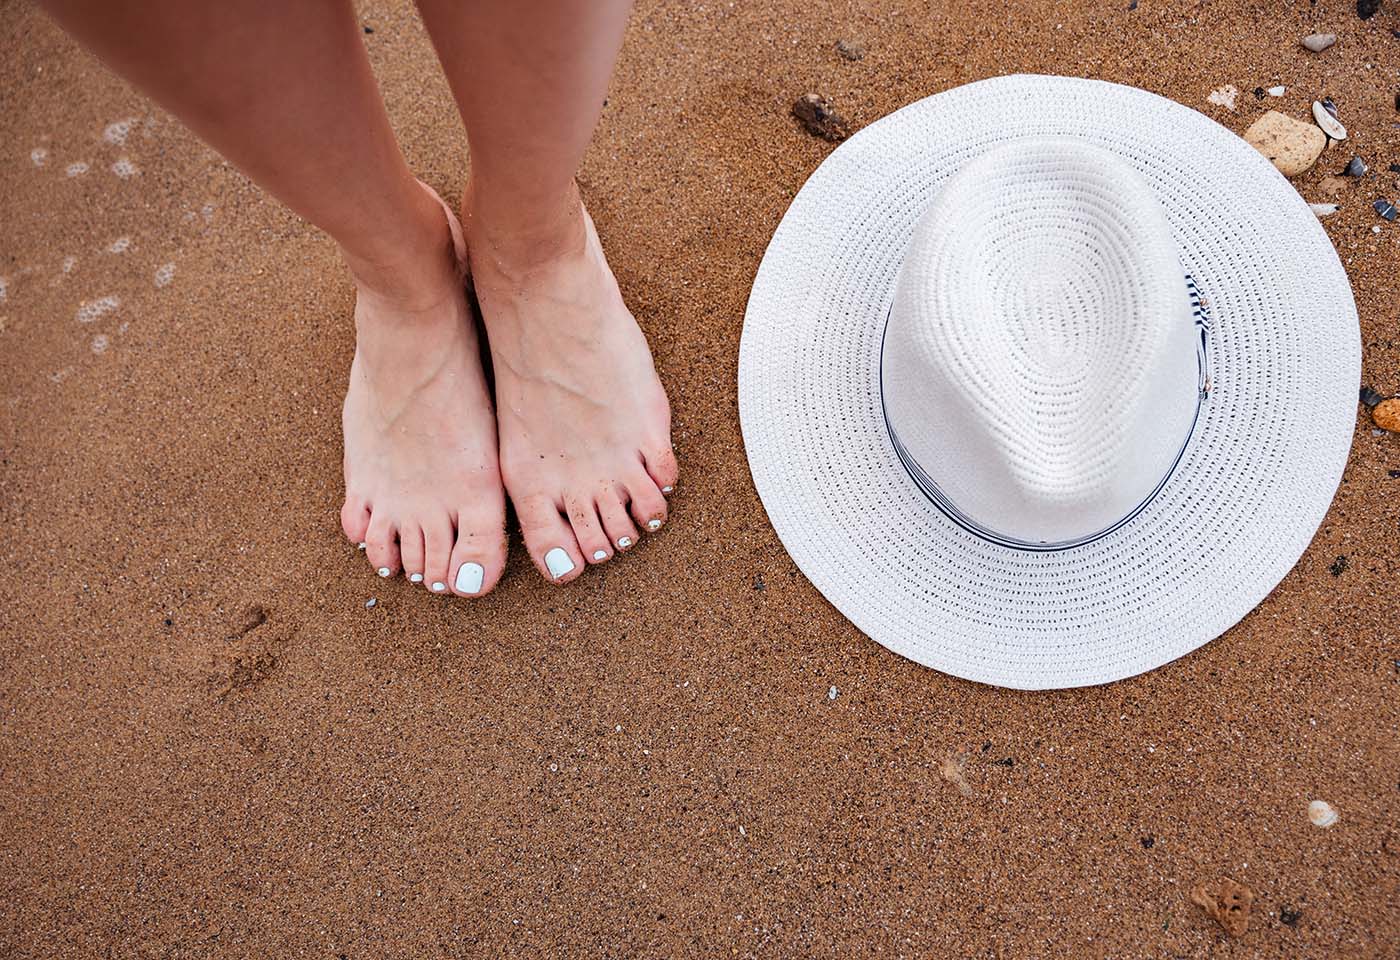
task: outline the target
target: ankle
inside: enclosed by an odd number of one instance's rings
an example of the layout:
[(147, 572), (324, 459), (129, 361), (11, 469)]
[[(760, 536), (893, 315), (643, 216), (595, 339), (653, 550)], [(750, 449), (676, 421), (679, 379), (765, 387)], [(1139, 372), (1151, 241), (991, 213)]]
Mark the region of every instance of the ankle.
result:
[(576, 185), (573, 180), (559, 193), (532, 196), (523, 202), (519, 197), (505, 202), (470, 180), (463, 194), (463, 224), (468, 236), (474, 264), (512, 274), (518, 274), (582, 252), (587, 242), (586, 213)]
[(399, 310), (426, 311), (438, 306), (454, 287), (460, 287), (460, 276), (451, 233), (444, 210), (431, 195), (415, 185), (414, 198), (401, 221), (395, 224), (392, 233), (378, 236), (362, 249), (352, 250), (342, 244), (341, 252), (361, 298), (393, 306)]

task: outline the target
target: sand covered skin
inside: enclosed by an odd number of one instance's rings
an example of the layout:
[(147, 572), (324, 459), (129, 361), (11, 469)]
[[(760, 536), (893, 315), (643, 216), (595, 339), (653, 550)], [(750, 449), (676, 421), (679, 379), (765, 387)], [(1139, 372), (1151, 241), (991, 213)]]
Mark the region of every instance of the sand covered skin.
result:
[[(665, 531), (564, 590), (543, 584), (517, 545), (501, 588), (481, 603), (431, 599), (405, 583), (380, 581), (339, 533), (339, 407), (352, 348), (351, 291), (329, 241), (281, 209), (22, 3), (4, 6), (0, 164), (0, 476), (5, 615), (0, 643), (0, 955), (13, 956), (873, 955), (1383, 957), (1400, 936), (1400, 599), (1400, 435), (1379, 434), (1362, 406), (1344, 483), (1312, 546), (1272, 596), (1226, 636), (1166, 668), (1110, 687), (1027, 695), (959, 682), (897, 658), (855, 632), (794, 569), (766, 521), (746, 470), (735, 404), (737, 349), (748, 287), (768, 239), (798, 187), (834, 145), (807, 134), (789, 112), (803, 93), (824, 95), (854, 131), (904, 104), (963, 82), (1012, 71), (1077, 74), (1139, 85), (1195, 107), (1239, 133), (1269, 108), (1306, 120), (1312, 100), (1331, 97), (1350, 135), (1293, 182), (1307, 200), (1341, 205), (1323, 223), (1352, 279), (1363, 329), (1364, 381), (1386, 397), (1400, 392), (1400, 226), (1376, 216), (1375, 199), (1400, 200), (1397, 7), (1361, 22), (1349, 2), (1268, 11), (1189, 3), (976, 2), (960, 5), (641, 4), (581, 181), (627, 299), (650, 338), (674, 407), (682, 478)], [(363, 4), (366, 41), (411, 165), (452, 198), (467, 160), (454, 107), (409, 5)], [(1250, 890), (1247, 924), (1236, 939), (1191, 898), (1228, 880)], [(1373, 174), (1321, 190), (1358, 153)], [(1239, 88), (1233, 112), (1207, 99), (1226, 84)], [(1328, 828), (1309, 820), (1316, 799), (1339, 815)], [(1339, 37), (1319, 54), (1300, 43), (1315, 32)]]

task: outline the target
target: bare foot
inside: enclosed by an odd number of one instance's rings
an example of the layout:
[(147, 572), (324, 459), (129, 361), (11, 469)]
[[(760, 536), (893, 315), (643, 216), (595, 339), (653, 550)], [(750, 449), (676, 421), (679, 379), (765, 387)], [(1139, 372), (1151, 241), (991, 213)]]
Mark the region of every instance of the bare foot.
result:
[(401, 571), (433, 592), (473, 596), (487, 593), (499, 579), (505, 562), (504, 497), (499, 471), (494, 417), (481, 366), (477, 336), (463, 290), (460, 230), (435, 195), (421, 213), (437, 222), (422, 250), (406, 251), (402, 265), (350, 264), (357, 281), (356, 323), (357, 345), (343, 411), (346, 497), (340, 516), (346, 536), (365, 547), (370, 564), (385, 578)]
[(528, 550), (541, 573), (551, 581), (566, 582), (577, 577), (588, 563), (601, 563), (637, 542), (640, 530), (655, 532), (667, 519), (667, 497), (678, 477), (670, 440), (670, 411), (644, 336), (622, 299), (592, 223), (576, 193), (570, 195), (559, 217), (543, 230), (513, 231), (477, 207), (470, 191), (464, 202), (474, 284), (486, 325), (494, 368), (502, 477), (518, 515)]

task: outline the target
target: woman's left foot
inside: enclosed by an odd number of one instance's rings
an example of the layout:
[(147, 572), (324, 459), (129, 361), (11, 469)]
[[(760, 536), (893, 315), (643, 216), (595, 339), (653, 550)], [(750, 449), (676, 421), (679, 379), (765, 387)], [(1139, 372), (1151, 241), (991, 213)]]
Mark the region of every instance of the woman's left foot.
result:
[(487, 330), (494, 368), (501, 475), (519, 518), (527, 547), (542, 575), (554, 582), (572, 581), (590, 563), (601, 563), (636, 543), (640, 533), (657, 531), (667, 518), (667, 497), (677, 480), (677, 467), (670, 440), (670, 411), (644, 336), (621, 296), (592, 222), (575, 192), (552, 227), (528, 234), (503, 229), (476, 207), (468, 189), (464, 216), (474, 284)]

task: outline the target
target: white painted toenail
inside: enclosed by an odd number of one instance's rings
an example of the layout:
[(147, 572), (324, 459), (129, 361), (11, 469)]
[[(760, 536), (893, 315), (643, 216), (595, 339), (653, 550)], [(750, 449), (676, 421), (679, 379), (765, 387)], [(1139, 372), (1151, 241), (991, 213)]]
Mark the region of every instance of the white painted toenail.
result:
[(446, 588), (445, 583), (439, 581), (435, 582), (431, 585), (431, 590), (434, 592), (443, 592)]
[(418, 573), (410, 574), (409, 580), (413, 583), (421, 583), (424, 578), (422, 574)]
[(362, 541), (358, 545), (358, 549), (364, 551), (367, 547), (367, 543)]
[(648, 520), (647, 527), (648, 529), (653, 531), (658, 529), (661, 525), (661, 520), (657, 519)]
[(547, 552), (544, 559), (547, 568), (552, 577), (557, 579), (567, 574), (573, 570), (575, 565), (568, 553), (563, 548), (555, 547)]
[(669, 494), (673, 492), (674, 488), (673, 486), (663, 486), (662, 489), (663, 494)]
[(380, 577), (389, 577), (391, 572), (390, 568), (386, 567), (381, 567), (376, 571)]
[(455, 588), (459, 593), (475, 594), (480, 591), (484, 577), (484, 567), (476, 562), (465, 562), (459, 568), (455, 583)]
[(618, 547), (624, 549), (630, 547), (632, 544), (632, 538), (625, 536), (618, 539), (617, 544)]
[(597, 550), (593, 555), (593, 560), (598, 561), (604, 560), (607, 556), (607, 552), (604, 550)]

